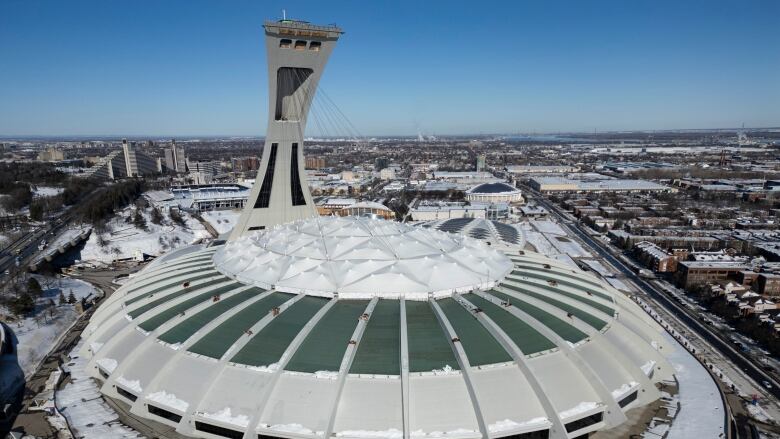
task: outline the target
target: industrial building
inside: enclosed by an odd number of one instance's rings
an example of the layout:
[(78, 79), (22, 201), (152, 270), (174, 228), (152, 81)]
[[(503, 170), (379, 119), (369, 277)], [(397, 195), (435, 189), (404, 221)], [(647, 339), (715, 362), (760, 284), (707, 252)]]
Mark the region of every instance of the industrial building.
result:
[(577, 166), (559, 165), (514, 165), (510, 166), (507, 166), (507, 171), (512, 174), (516, 174), (520, 175), (527, 174), (561, 174), (577, 172), (581, 169)]
[(531, 187), (540, 192), (546, 193), (553, 192), (615, 192), (628, 193), (651, 192), (675, 192), (676, 189), (645, 180), (604, 179), (592, 180), (581, 180), (564, 177), (533, 177), (529, 182)]
[(410, 216), (413, 221), (423, 221), (442, 220), (460, 218), (487, 218), (487, 212), (486, 205), (481, 205), (475, 206), (460, 202), (428, 201), (419, 204), (410, 209)]

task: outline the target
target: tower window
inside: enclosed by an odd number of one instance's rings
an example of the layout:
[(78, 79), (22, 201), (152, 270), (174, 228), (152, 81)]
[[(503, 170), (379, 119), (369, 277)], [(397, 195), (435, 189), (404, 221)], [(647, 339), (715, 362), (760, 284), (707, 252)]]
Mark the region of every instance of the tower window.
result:
[(307, 45), (307, 42), (303, 40), (296, 40), (294, 48), (296, 50), (302, 50), (306, 49)]
[(267, 208), (269, 205), (275, 168), (275, 164), (278, 145), (277, 143), (272, 143), (269, 155), (269, 159), (259, 194), (258, 195), (254, 208)]
[(321, 47), (321, 43), (320, 42), (312, 41), (309, 46), (309, 49), (315, 51), (319, 51)]
[(289, 39), (281, 39), (279, 45), (280, 48), (290, 48), (292, 44), (292, 41)]
[(275, 120), (280, 121), (298, 121), (302, 116), (303, 111), (308, 103), (310, 98), (307, 87), (304, 85), (313, 72), (313, 69), (290, 67), (280, 67), (277, 72), (277, 85), (275, 115)]
[(298, 163), (298, 143), (292, 143), (291, 154), (291, 167), (290, 172), (291, 178), (290, 182), (291, 188), (291, 197), (292, 205), (295, 206), (306, 205), (304, 194), (301, 185)]

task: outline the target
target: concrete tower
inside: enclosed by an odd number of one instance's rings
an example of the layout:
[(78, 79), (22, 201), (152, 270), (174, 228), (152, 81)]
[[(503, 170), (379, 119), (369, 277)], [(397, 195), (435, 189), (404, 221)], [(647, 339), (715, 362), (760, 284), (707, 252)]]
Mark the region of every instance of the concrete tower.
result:
[(318, 26), (291, 20), (281, 20), (277, 22), (266, 22), (264, 26), (268, 64), (269, 92), (268, 124), (262, 159), (256, 180), (245, 208), (229, 239), (234, 240), (248, 232), (265, 229), (294, 220), (316, 216), (317, 212), (313, 204), (304, 172), (303, 139), (308, 113), (320, 77), (331, 52), (342, 31), (336, 26)]

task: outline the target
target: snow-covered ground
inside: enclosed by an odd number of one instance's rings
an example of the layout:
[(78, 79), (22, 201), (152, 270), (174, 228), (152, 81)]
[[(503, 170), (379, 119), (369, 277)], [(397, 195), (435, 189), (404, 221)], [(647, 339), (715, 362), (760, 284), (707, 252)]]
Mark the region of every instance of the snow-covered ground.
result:
[(536, 220), (531, 222), (535, 229), (541, 233), (557, 236), (567, 236), (566, 232), (556, 223), (552, 221), (548, 220)]
[[(574, 240), (567, 236), (565, 231), (555, 222), (548, 220), (533, 220), (528, 222), (522, 223), (519, 226), (526, 238), (528, 244), (534, 247), (538, 253), (553, 257), (560, 255), (565, 255), (570, 258), (579, 257), (591, 257), (593, 256)], [(572, 259), (564, 259), (565, 263)]]
[(537, 252), (546, 255), (551, 255), (557, 253), (555, 249), (545, 237), (545, 236), (534, 229), (529, 222), (525, 222), (518, 225), (525, 237), (527, 243), (534, 247)]
[(598, 260), (593, 260), (583, 259), (582, 262), (584, 263), (594, 271), (603, 277), (608, 277), (614, 275), (611, 271)]
[(630, 292), (632, 291), (624, 282), (619, 279), (615, 278), (606, 278), (605, 280), (611, 285), (615, 288), (621, 291), (626, 292)]
[(201, 212), (202, 218), (208, 222), (220, 235), (231, 231), (239, 219), (241, 212), (240, 210), (220, 210), (216, 211)]
[(679, 397), (680, 409), (669, 431), (667, 439), (712, 438), (718, 438), (723, 431), (724, 407), (716, 384), (710, 375), (701, 364), (687, 351), (678, 344), (670, 334), (664, 332), (664, 336), (670, 344), (674, 345), (676, 349), (666, 356), (675, 369), (675, 374), (679, 383)]
[(64, 188), (42, 186), (38, 186), (33, 190), (34, 196), (40, 197), (44, 197), (55, 196), (60, 194), (64, 192)]
[(79, 356), (78, 352), (84, 343), (83, 339), (70, 353), (71, 361), (62, 367), (66, 372), (70, 372), (71, 382), (67, 383), (56, 395), (57, 407), (67, 420), (76, 437), (87, 439), (103, 439), (142, 438), (141, 434), (119, 422), (118, 416), (114, 411), (103, 399), (96, 383), (84, 370), (89, 359)]
[[(111, 219), (107, 225), (109, 232), (101, 234), (94, 230), (81, 252), (80, 260), (91, 262), (100, 262), (108, 264), (118, 259), (124, 259), (136, 257), (142, 253), (153, 256), (158, 256), (173, 249), (194, 243), (202, 239), (207, 239), (212, 237), (202, 224), (185, 212), (180, 213), (185, 222), (186, 226), (182, 226), (173, 222), (167, 215), (163, 214), (162, 224), (158, 225), (151, 222), (150, 209), (145, 209), (143, 215), (146, 221), (147, 230), (138, 229), (131, 221), (126, 223), (126, 218), (132, 218), (135, 207), (128, 207)], [(99, 244), (101, 238), (107, 243), (104, 247)]]
[[(44, 291), (41, 298), (37, 300), (36, 316), (23, 319), (18, 322), (7, 324), (12, 328), (18, 339), (17, 352), (19, 364), (27, 377), (34, 371), (38, 364), (54, 346), (61, 335), (71, 326), (78, 316), (72, 304), (59, 305), (59, 299), (60, 290), (67, 297), (72, 291), (77, 300), (100, 294), (100, 290), (90, 284), (80, 280), (68, 278), (54, 278), (37, 275), (33, 275), (39, 282)], [(50, 316), (48, 310), (42, 310), (52, 299), (55, 304), (54, 315)]]

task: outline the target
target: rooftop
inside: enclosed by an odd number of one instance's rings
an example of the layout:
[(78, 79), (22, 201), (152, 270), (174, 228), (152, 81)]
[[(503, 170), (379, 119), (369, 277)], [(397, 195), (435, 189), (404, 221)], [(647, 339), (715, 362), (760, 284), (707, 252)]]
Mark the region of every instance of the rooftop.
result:
[(468, 191), (469, 193), (490, 194), (494, 194), (515, 193), (520, 192), (520, 190), (510, 185), (505, 183), (498, 182), (496, 183), (486, 183), (478, 185)]
[(401, 297), (426, 299), (430, 296), (448, 296), (453, 293), (491, 287), (503, 276), (511, 270), (512, 265), (507, 257), (477, 240), (441, 232), (414, 227), (401, 223), (358, 217), (317, 217), (280, 226), (264, 233), (259, 232), (229, 243), (215, 254), (215, 265), (218, 270), (233, 279), (265, 289), (273, 288), (282, 292), (328, 297), (370, 298), (375, 297)]

